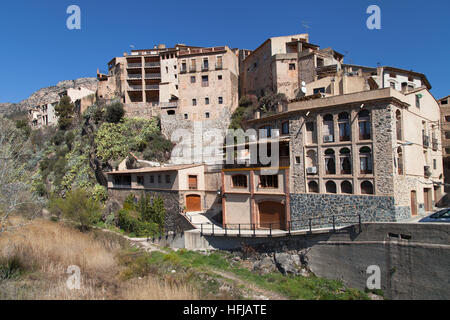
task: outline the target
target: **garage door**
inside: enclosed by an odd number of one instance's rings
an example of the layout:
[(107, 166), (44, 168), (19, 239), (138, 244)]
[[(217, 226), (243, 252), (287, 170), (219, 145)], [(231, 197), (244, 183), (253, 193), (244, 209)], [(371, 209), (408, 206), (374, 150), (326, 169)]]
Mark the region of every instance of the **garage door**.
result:
[(259, 214), (260, 228), (269, 228), (271, 224), (273, 229), (285, 229), (285, 207), (283, 203), (269, 201), (265, 201), (258, 204)]
[(200, 195), (187, 195), (186, 198), (186, 207), (188, 212), (199, 211), (201, 211), (201, 199)]

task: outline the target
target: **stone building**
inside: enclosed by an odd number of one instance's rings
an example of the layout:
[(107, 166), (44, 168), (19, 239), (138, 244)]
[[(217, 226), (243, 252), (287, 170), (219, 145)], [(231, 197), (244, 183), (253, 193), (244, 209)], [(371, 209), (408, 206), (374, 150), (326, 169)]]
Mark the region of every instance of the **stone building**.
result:
[(339, 70), (340, 65), (343, 61), (343, 55), (329, 48), (325, 49), (319, 49), (319, 46), (309, 43), (309, 34), (299, 34), (293, 35), (269, 38), (243, 60), (243, 66), (240, 74), (241, 78), (242, 95), (259, 97), (270, 91), (272, 92), (285, 94), (288, 99), (293, 99), (302, 94), (301, 88), (303, 82), (308, 83), (316, 80), (319, 75), (335, 69), (336, 65)]
[[(223, 219), (227, 224), (248, 223), (261, 227), (280, 225), (282, 229), (299, 227), (298, 222), (308, 218), (326, 217), (322, 224), (329, 224), (333, 215), (337, 223), (352, 220), (359, 213), (363, 221), (398, 221), (419, 214), (432, 211), (436, 203), (442, 197), (442, 154), (440, 146), (439, 107), (425, 84), (412, 90), (403, 92), (390, 87), (299, 101), (289, 104), (288, 111), (266, 117), (248, 121), (247, 127), (272, 133), (271, 138), (279, 141), (279, 163), (270, 175), (258, 174), (265, 166), (260, 165), (246, 166), (228, 165), (223, 171)], [(258, 148), (265, 142), (259, 141)], [(272, 130), (279, 130), (279, 136)]]
[(122, 203), (126, 198), (131, 193), (138, 197), (145, 193), (154, 196), (160, 195), (163, 199), (167, 214), (166, 224), (172, 229), (182, 210), (186, 212), (202, 212), (212, 216), (220, 212), (221, 208), (220, 197), (217, 196), (220, 189), (220, 172), (203, 165), (190, 164), (188, 165), (169, 165), (157, 167), (147, 167), (136, 169), (125, 169), (113, 171), (108, 173), (108, 189), (110, 197)]
[(448, 96), (438, 100), (440, 108), (441, 114), (441, 121), (442, 145), (443, 161), (444, 173), (445, 191), (447, 194), (450, 190), (450, 187), (446, 186), (450, 184), (450, 96)]
[(74, 105), (76, 113), (81, 114), (87, 109), (87, 107), (93, 104), (95, 99), (95, 92), (89, 89), (80, 86), (76, 88), (69, 88), (59, 91), (53, 101), (34, 106), (28, 109), (28, 119), (32, 127), (36, 129), (48, 126), (54, 126), (58, 123), (58, 118), (55, 113), (55, 108), (59, 102), (59, 99), (64, 96), (68, 96)]

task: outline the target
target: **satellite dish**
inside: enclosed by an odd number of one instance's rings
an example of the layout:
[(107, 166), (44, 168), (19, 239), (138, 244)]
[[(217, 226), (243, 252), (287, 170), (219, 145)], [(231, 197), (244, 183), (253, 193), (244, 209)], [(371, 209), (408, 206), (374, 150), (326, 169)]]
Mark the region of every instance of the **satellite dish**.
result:
[(302, 86), (301, 90), (306, 96), (307, 88), (306, 90), (306, 85), (305, 81), (302, 81), (301, 84)]

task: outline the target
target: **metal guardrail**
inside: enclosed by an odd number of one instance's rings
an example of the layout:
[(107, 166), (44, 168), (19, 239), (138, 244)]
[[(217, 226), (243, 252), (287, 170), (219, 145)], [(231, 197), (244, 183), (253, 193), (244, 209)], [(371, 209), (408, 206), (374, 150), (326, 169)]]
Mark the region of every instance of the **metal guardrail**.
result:
[[(267, 223), (229, 224), (225, 224), (222, 228), (224, 233), (220, 232), (220, 235), (225, 236), (237, 235), (238, 237), (242, 237), (242, 231), (252, 231), (251, 235), (255, 237), (258, 231), (268, 231), (269, 238), (273, 235), (273, 231), (285, 231), (289, 236), (294, 231), (306, 230), (310, 232), (314, 230), (330, 228), (335, 232), (337, 228), (347, 227), (353, 225), (359, 225), (359, 229), (361, 230), (362, 219), (360, 214), (356, 215), (346, 216), (346, 221), (340, 222), (336, 222), (336, 215), (307, 218), (292, 220), (287, 222), (286, 225), (278, 223)], [(214, 223), (193, 223), (192, 217), (183, 213), (182, 214), (194, 227), (198, 225), (202, 236), (203, 235), (213, 235), (218, 234)], [(206, 227), (211, 227), (210, 232), (206, 231)], [(282, 227), (287, 227), (287, 230), (283, 230)], [(238, 231), (233, 234), (229, 231)]]

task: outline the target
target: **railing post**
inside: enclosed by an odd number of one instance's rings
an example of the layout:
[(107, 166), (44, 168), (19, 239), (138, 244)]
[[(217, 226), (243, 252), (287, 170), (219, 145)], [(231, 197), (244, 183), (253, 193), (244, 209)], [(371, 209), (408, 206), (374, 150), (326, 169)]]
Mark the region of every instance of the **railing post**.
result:
[(312, 220), (313, 219), (309, 218), (309, 229), (311, 233), (312, 231)]
[(333, 224), (333, 232), (337, 231), (336, 230), (335, 225), (335, 217), (333, 214), (332, 218)]
[(239, 237), (241, 237), (241, 224), (238, 225), (239, 229)]
[(201, 223), (201, 236), (203, 236), (203, 223)]

